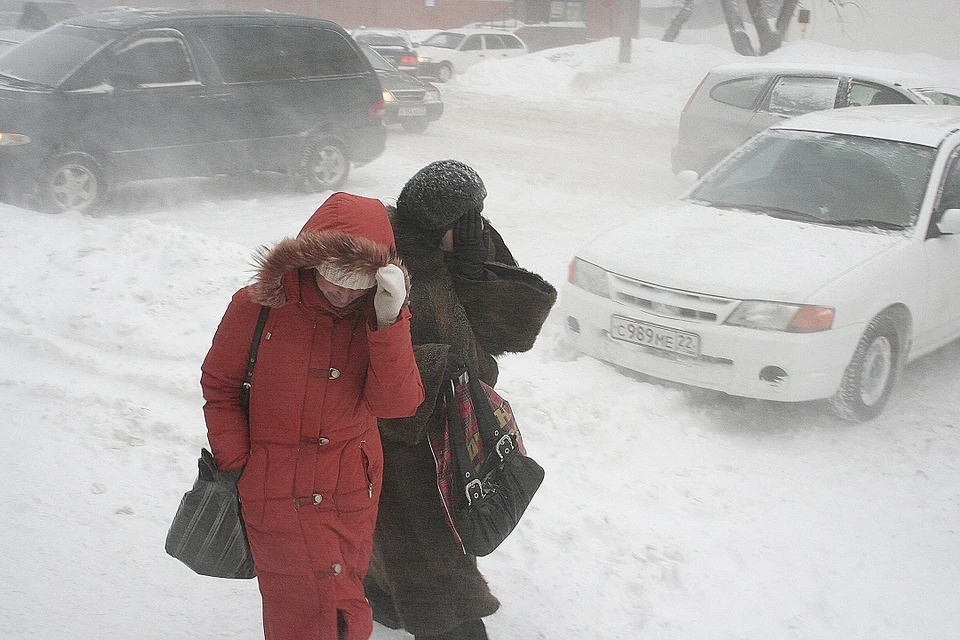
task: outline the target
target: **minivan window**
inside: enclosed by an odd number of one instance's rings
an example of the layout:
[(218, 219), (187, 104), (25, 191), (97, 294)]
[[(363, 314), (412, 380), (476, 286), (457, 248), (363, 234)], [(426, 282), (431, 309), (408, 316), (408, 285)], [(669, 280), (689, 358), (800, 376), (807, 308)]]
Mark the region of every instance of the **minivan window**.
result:
[(137, 86), (154, 86), (200, 82), (181, 34), (173, 30), (157, 30), (137, 34), (120, 45), (116, 52), (116, 66), (115, 73)]
[(769, 104), (769, 111), (777, 113), (790, 115), (834, 108), (840, 81), (839, 78), (817, 77), (799, 77), (783, 76), (776, 82), (771, 93)]
[(489, 34), (484, 36), (485, 44), (485, 48), (489, 50), (496, 49), (504, 49), (503, 39), (498, 35)]
[(514, 36), (505, 34), (501, 36), (505, 45), (505, 48), (510, 49), (523, 49), (524, 47), (523, 43), (519, 39)]
[(0, 74), (48, 86), (58, 86), (82, 65), (116, 37), (116, 32), (108, 29), (88, 28), (62, 24), (25, 41), (5, 54), (0, 59)]
[(463, 51), (482, 50), (482, 44), (480, 35), (473, 35), (468, 37), (459, 50)]
[(751, 109), (768, 83), (769, 77), (755, 76), (720, 83), (713, 87), (709, 94), (712, 99), (718, 102), (745, 109)]
[(284, 80), (359, 73), (365, 70), (361, 58), (357, 56), (350, 43), (340, 34), (331, 30), (309, 27), (285, 26), (281, 28), (259, 25), (216, 25), (199, 27), (197, 32), (217, 66), (225, 83), (237, 83)]

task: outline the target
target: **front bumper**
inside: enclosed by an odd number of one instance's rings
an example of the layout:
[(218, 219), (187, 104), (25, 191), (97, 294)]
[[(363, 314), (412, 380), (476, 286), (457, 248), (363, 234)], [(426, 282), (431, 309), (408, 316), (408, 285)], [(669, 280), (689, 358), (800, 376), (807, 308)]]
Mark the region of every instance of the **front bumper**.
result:
[[(593, 294), (567, 283), (563, 290), (563, 319), (568, 339), (582, 353), (656, 378), (751, 398), (782, 401), (804, 401), (832, 397), (836, 392), (864, 328), (857, 325), (815, 333), (799, 334), (776, 331), (765, 331), (705, 322), (664, 317)], [(613, 314), (698, 335), (700, 343), (699, 356), (689, 356), (611, 338), (611, 319)]]

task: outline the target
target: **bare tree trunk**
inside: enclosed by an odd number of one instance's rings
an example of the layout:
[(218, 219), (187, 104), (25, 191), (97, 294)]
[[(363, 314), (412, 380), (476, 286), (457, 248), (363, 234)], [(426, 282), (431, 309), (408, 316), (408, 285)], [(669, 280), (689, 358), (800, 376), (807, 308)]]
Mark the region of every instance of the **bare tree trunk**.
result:
[(674, 42), (679, 33), (692, 14), (696, 0), (684, 0), (684, 4), (675, 16), (666, 30), (661, 41), (670, 42)]
[(724, 15), (735, 51), (741, 55), (748, 56), (756, 56), (755, 50), (749, 37), (746, 32), (740, 7), (738, 0), (720, 0)]
[(772, 29), (770, 23), (764, 14), (763, 8), (761, 0), (746, 0), (746, 4), (755, 28), (757, 32), (760, 49), (759, 55), (764, 55), (780, 47), (782, 43), (782, 35)]
[(776, 22), (776, 29), (781, 35), (781, 40), (786, 33), (800, 0), (784, 0), (782, 7)]

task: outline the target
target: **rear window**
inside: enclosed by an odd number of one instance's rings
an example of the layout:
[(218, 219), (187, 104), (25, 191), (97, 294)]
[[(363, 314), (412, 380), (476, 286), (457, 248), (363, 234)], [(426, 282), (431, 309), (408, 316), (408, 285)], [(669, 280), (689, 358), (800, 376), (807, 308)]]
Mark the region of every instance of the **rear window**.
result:
[(57, 86), (114, 39), (116, 32), (106, 29), (88, 28), (62, 24), (25, 41), (0, 57), (0, 74), (48, 86)]
[(769, 81), (768, 77), (758, 76), (742, 78), (719, 83), (711, 89), (709, 94), (712, 99), (721, 103), (745, 109), (752, 109)]
[(338, 32), (317, 27), (299, 26), (278, 27), (257, 25), (218, 25), (199, 27), (197, 31), (218, 67), (225, 83), (237, 83), (297, 79), (361, 73), (366, 70), (364, 62), (348, 40)]

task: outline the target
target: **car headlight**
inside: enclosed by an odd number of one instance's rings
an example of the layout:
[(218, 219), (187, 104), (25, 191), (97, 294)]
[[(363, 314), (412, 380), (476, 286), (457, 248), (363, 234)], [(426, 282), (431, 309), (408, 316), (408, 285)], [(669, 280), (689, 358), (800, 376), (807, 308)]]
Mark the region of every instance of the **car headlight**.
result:
[(440, 96), (440, 92), (437, 90), (426, 90), (424, 97), (424, 102), (438, 102), (441, 100)]
[(582, 260), (578, 258), (574, 258), (570, 263), (568, 275), (568, 281), (578, 287), (600, 296), (609, 298), (609, 290), (607, 280), (607, 272), (603, 269), (591, 263)]
[(396, 100), (394, 96), (391, 91), (386, 90), (382, 90), (383, 101), (386, 103), (390, 103)]
[(834, 309), (829, 307), (789, 304), (759, 301), (742, 301), (724, 323), (729, 325), (762, 330), (782, 331), (794, 333), (809, 333), (830, 330), (834, 317)]
[(29, 136), (23, 134), (0, 132), (0, 146), (16, 146), (28, 144), (32, 141)]

